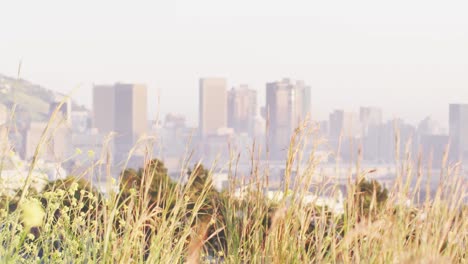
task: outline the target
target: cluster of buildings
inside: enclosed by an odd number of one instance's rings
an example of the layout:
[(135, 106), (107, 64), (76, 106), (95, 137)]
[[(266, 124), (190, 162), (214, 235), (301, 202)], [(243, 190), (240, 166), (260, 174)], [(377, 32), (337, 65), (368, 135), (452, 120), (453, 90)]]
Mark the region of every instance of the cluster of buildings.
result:
[[(416, 127), (399, 119), (384, 121), (381, 108), (374, 107), (361, 107), (357, 113), (334, 109), (327, 120), (317, 121), (311, 110), (311, 88), (302, 81), (287, 79), (266, 83), (266, 101), (259, 104), (257, 90), (245, 85), (229, 87), (226, 78), (201, 78), (199, 82), (199, 118), (198, 127), (189, 127), (184, 116), (170, 113), (160, 120), (148, 120), (148, 94), (146, 85), (117, 83), (112, 85), (97, 85), (93, 87), (92, 111), (72, 109), (71, 100), (60, 96), (50, 104), (50, 115), (52, 122), (28, 122), (22, 131), (9, 131), (8, 137), (15, 151), (22, 160), (28, 161), (38, 154), (45, 162), (60, 162), (69, 172), (100, 159), (118, 171), (121, 165), (139, 167), (148, 154), (163, 159), (170, 172), (177, 174), (187, 158), (209, 164), (216, 162), (222, 165), (230, 161), (248, 169), (253, 158), (283, 163), (287, 156), (290, 140), (299, 125), (308, 120), (313, 120), (319, 126), (312, 138), (325, 138), (324, 144), (313, 150), (327, 153), (328, 161), (353, 162), (360, 155), (363, 161), (372, 164), (389, 164), (394, 162), (399, 151), (402, 160), (406, 150), (416, 153), (422, 153), (424, 162), (434, 167), (440, 167), (446, 155), (449, 162), (468, 161), (468, 104), (451, 104), (449, 108), (449, 132), (445, 132), (438, 123), (430, 118), (423, 119)], [(0, 104), (0, 127), (5, 128), (8, 117), (8, 110)], [(254, 145), (264, 149), (255, 154)], [(37, 145), (41, 145), (39, 153)]]

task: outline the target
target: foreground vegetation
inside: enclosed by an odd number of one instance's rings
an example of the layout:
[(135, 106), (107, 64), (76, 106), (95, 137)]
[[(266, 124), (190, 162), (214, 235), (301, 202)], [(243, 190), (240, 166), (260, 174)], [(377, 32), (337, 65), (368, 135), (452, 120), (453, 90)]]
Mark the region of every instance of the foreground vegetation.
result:
[[(389, 190), (383, 189), (376, 181), (367, 181), (364, 174), (349, 182), (345, 204), (345, 213), (336, 215), (329, 209), (304, 203), (302, 199), (305, 193), (304, 184), (297, 184), (291, 187), (290, 195), (276, 200), (265, 199), (263, 187), (265, 183), (261, 177), (253, 177), (243, 197), (236, 196), (232, 188), (220, 193), (212, 188), (211, 171), (198, 164), (188, 171), (187, 183), (181, 184), (171, 181), (162, 161), (152, 160), (139, 170), (125, 170), (122, 174), (119, 186), (120, 191), (102, 195), (88, 182), (78, 177), (73, 177), (49, 183), (41, 193), (21, 191), (14, 197), (2, 197), (0, 247), (1, 261), (11, 263), (139, 263), (187, 263), (209, 262), (242, 263), (353, 263), (361, 261), (368, 263), (431, 263), (466, 263), (468, 239), (468, 211), (462, 201), (467, 195), (466, 185), (451, 170), (446, 170), (443, 183), (434, 198), (425, 200), (418, 206), (408, 205), (406, 200), (416, 196), (424, 187), (416, 187), (411, 192), (406, 182), (410, 174), (400, 175), (396, 185)], [(311, 174), (307, 171), (303, 173), (305, 181)]]
[[(189, 168), (180, 176), (187, 180), (174, 182), (169, 177), (163, 163), (156, 159), (148, 159), (139, 170), (125, 169), (117, 180), (118, 188), (114, 192), (110, 173), (103, 175), (109, 185), (104, 195), (81, 175), (51, 182), (38, 192), (31, 188), (31, 178), (27, 179), (22, 189), (15, 196), (1, 196), (0, 217), (0, 261), (7, 263), (196, 263), (204, 262), (249, 263), (466, 263), (468, 259), (468, 229), (467, 186), (457, 164), (444, 166), (440, 174), (440, 184), (434, 196), (429, 195), (429, 186), (422, 186), (424, 175), (420, 166), (415, 166), (409, 154), (404, 162), (397, 162), (396, 184), (387, 190), (378, 183), (367, 179), (367, 172), (357, 169), (358, 174), (349, 177), (344, 204), (344, 213), (337, 213), (329, 208), (304, 202), (320, 159), (312, 153), (304, 160), (303, 150), (307, 137), (293, 136), (284, 171), (283, 194), (273, 199), (267, 199), (269, 172), (252, 159), (252, 169), (248, 180), (244, 181), (240, 193), (234, 166), (229, 166), (230, 187), (221, 192), (215, 191), (212, 181), (213, 169), (197, 164)], [(324, 188), (315, 188), (315, 195), (334, 192)], [(422, 201), (418, 199), (424, 191), (427, 198)], [(412, 178), (416, 178), (416, 185), (410, 188)], [(301, 171), (299, 164), (307, 164)]]

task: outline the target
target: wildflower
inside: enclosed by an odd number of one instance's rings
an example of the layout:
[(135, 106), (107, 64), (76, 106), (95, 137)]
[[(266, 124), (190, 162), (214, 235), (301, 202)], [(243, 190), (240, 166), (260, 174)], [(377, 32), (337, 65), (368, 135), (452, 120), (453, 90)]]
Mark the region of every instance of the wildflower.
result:
[(57, 189), (59, 190), (56, 190), (57, 197), (61, 198), (62, 197), (65, 195), (65, 191), (61, 189)]
[(35, 236), (33, 234), (29, 233), (27, 236), (28, 239), (33, 240), (35, 239)]
[(68, 191), (70, 195), (75, 195), (73, 194), (77, 191), (78, 187), (78, 183), (74, 182), (73, 182), (70, 187)]
[(88, 153), (88, 157), (93, 158), (95, 156), (95, 152), (93, 150), (89, 150)]
[(210, 225), (214, 225), (216, 222), (216, 220), (213, 216), (210, 220)]
[(77, 155), (81, 155), (82, 154), (82, 150), (80, 148), (76, 148), (75, 150), (75, 154)]
[(45, 213), (42, 207), (42, 206), (38, 200), (28, 200), (26, 201), (20, 205), (22, 222), (24, 223), (25, 227), (29, 229), (30, 228), (36, 226), (40, 226), (42, 223)]

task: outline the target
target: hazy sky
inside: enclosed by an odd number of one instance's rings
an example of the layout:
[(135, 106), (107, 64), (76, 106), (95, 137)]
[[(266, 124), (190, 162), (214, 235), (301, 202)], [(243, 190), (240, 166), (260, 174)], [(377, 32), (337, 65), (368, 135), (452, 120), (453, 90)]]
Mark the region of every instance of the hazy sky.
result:
[[(264, 104), (265, 83), (286, 77), (304, 80), (312, 86), (313, 109), (318, 119), (326, 118), (332, 109), (339, 108), (356, 111), (359, 105), (382, 106), (386, 117), (401, 116), (412, 123), (429, 115), (446, 126), (449, 102), (468, 102), (468, 1), (349, 1), (243, 0), (109, 1), (82, 1), (3, 1), (0, 5), (0, 74), (16, 75), (19, 60), (23, 62), (21, 77), (55, 90), (66, 92), (74, 90), (77, 101), (90, 105), (92, 84), (122, 81), (146, 83), (150, 89), (152, 113), (178, 112), (186, 115), (194, 124), (198, 114), (198, 77), (225, 76), (230, 86), (245, 83), (258, 90), (260, 95), (260, 105)], [(157, 105), (157, 89), (161, 96), (161, 106)]]

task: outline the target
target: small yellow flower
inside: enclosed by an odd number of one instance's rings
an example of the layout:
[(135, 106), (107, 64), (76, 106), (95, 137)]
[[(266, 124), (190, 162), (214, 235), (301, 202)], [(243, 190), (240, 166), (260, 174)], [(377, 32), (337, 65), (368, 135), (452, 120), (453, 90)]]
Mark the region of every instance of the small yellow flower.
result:
[(36, 200), (28, 200), (26, 201), (20, 205), (21, 211), (21, 218), (26, 228), (30, 228), (36, 226), (41, 226), (45, 213), (40, 202)]
[(78, 188), (79, 187), (77, 182), (73, 182), (69, 188), (68, 192), (69, 192), (70, 195), (74, 195)]
[(93, 150), (89, 150), (88, 153), (88, 157), (93, 158), (95, 156), (95, 152)]
[(75, 150), (75, 154), (77, 155), (81, 155), (82, 154), (82, 150), (80, 148), (76, 148)]

